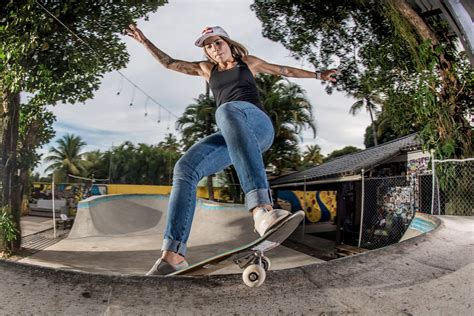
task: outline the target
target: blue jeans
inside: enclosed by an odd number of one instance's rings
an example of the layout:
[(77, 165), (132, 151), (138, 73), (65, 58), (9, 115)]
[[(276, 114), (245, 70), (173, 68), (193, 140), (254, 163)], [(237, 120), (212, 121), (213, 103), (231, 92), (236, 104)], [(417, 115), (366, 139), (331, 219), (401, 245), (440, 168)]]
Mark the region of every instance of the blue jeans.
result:
[(166, 250), (181, 254), (182, 256), (186, 256), (186, 245), (190, 232), (196, 205), (196, 190), (198, 182), (204, 177), (214, 174), (233, 164), (235, 168), (245, 195), (246, 209), (251, 210), (259, 205), (273, 204), (262, 157), (262, 153), (271, 147), (274, 136), (274, 130), (270, 118), (256, 106), (250, 103), (241, 101), (233, 101), (220, 105), (216, 112), (216, 121), (219, 131), (216, 133), (206, 137), (194, 145), (179, 159), (174, 168), (173, 183), (168, 209), (168, 215), (162, 250)]

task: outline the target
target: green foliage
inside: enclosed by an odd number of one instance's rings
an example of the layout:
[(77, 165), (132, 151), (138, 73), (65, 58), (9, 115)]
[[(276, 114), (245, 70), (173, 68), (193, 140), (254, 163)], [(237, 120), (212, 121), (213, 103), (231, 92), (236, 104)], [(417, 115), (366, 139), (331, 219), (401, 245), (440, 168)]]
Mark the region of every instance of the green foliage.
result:
[(445, 215), (474, 216), (474, 197), (472, 187), (473, 170), (474, 170), (472, 161), (467, 161), (463, 162), (452, 162), (436, 163), (436, 174), (439, 184), (440, 194), (444, 203), (444, 207)]
[(308, 145), (303, 153), (303, 156), (302, 165), (300, 168), (304, 169), (305, 168), (316, 166), (324, 162), (324, 156), (320, 153), (321, 149), (319, 145)]
[(15, 240), (16, 240), (18, 231), (15, 224), (13, 217), (9, 212), (7, 208), (3, 207), (0, 211), (0, 239), (3, 243), (2, 247), (4, 250), (7, 256), (10, 255), (11, 246), (10, 243)]
[(215, 122), (215, 115), (216, 107), (214, 98), (211, 96), (207, 96), (204, 94), (200, 94), (196, 100), (195, 98), (195, 103), (188, 106), (182, 116), (176, 122), (177, 129), (182, 132), (182, 141), (184, 146), (184, 150), (188, 149), (199, 140), (216, 132), (217, 128)]
[(347, 146), (343, 148), (338, 150), (335, 150), (329, 154), (328, 155), (324, 160), (324, 162), (326, 162), (338, 157), (353, 153), (360, 152), (362, 149), (354, 147), (355, 146)]
[[(166, 1), (122, 1), (93, 3), (72, 1), (40, 2), (33, 0), (7, 1), (0, 8), (0, 88), (12, 95), (22, 92), (29, 94), (28, 100), (21, 107), (20, 123), (18, 144), (19, 166), (23, 170), (35, 168), (40, 158), (35, 150), (50, 141), (55, 134), (51, 127), (55, 117), (44, 107), (58, 102), (69, 103), (82, 102), (93, 97), (94, 91), (98, 89), (103, 74), (112, 70), (124, 67), (128, 61), (128, 55), (125, 44), (121, 41), (120, 35), (128, 24), (163, 5)], [(63, 23), (64, 27), (41, 7), (40, 3)], [(82, 38), (82, 42), (69, 32), (68, 29)]]
[(160, 142), (158, 145), (158, 147), (166, 151), (169, 151), (179, 153), (181, 152), (181, 147), (176, 137), (171, 133), (169, 133), (165, 135), (165, 137), (164, 141)]
[[(382, 144), (389, 141), (394, 140), (402, 136), (396, 133), (390, 126), (390, 122), (386, 120), (379, 116), (379, 118), (375, 121), (375, 125), (377, 129), (375, 134), (376, 134), (378, 144)], [(375, 146), (373, 135), (373, 129), (372, 125), (368, 125), (365, 131), (364, 138), (364, 144), (366, 149)]]
[(272, 121), (275, 131), (275, 138), (272, 146), (264, 155), (264, 159), (265, 165), (271, 167), (274, 174), (279, 174), (284, 170), (295, 170), (301, 165), (301, 157), (299, 149), (299, 135), (303, 129), (312, 129), (314, 138), (316, 135), (316, 127), (314, 123), (312, 112), (312, 106), (307, 99), (304, 90), (299, 86), (280, 76), (276, 76), (261, 74), (256, 77), (257, 85), (265, 110), (269, 115)]
[(181, 155), (180, 150), (176, 150), (169, 148), (165, 148), (161, 145), (153, 145), (141, 144), (135, 145), (130, 142), (124, 142), (124, 143), (103, 154), (103, 162), (102, 166), (108, 166), (98, 173), (101, 177), (108, 178), (108, 174), (110, 169), (111, 183), (143, 184), (152, 185), (170, 185), (172, 179), (173, 167)]
[[(256, 0), (252, 6), (258, 18), (263, 22), (263, 35), (281, 43), (298, 58), (304, 58), (317, 68), (334, 66), (337, 59), (340, 74), (336, 88), (354, 96), (364, 85), (364, 78), (369, 80), (369, 91), (383, 94), (383, 108), (384, 116), (390, 119), (390, 127), (398, 136), (417, 131), (426, 149), (434, 148), (439, 158), (472, 156), (472, 133), (465, 116), (472, 105), (472, 98), (474, 71), (463, 54), (459, 54), (455, 46), (455, 39), (447, 35), (446, 24), (441, 22), (438, 17), (424, 18), (420, 16), (420, 20), (437, 35), (437, 43), (433, 43), (421, 37), (393, 1), (346, 1), (342, 0), (288, 1), (280, 0), (272, 1)], [(326, 90), (332, 91), (329, 85)]]
[(1, 86), (13, 93), (22, 91), (33, 93), (30, 103), (38, 105), (53, 104), (58, 101), (65, 103), (83, 102), (92, 97), (93, 91), (98, 88), (102, 74), (112, 70), (122, 68), (128, 60), (125, 44), (120, 41), (119, 35), (130, 23), (163, 5), (164, 1), (127, 1), (94, 3), (72, 1), (48, 2), (43, 5), (70, 30), (80, 36), (86, 44), (81, 42), (33, 0), (9, 1), (0, 10), (0, 17), (3, 26), (0, 30), (0, 55), (1, 59), (0, 70)]
[(84, 174), (86, 167), (82, 158), (83, 154), (81, 151), (86, 144), (81, 137), (71, 134), (67, 134), (57, 140), (58, 147), (51, 147), (49, 151), (50, 154), (43, 160), (46, 162), (53, 162), (44, 170), (47, 172), (54, 172), (56, 181), (61, 182), (69, 182), (68, 174), (79, 176)]
[(21, 170), (32, 170), (37, 166), (41, 158), (41, 155), (37, 153), (37, 149), (50, 142), (51, 139), (55, 136), (55, 132), (52, 127), (55, 117), (51, 112), (47, 110), (42, 106), (36, 106), (30, 103), (21, 105), (19, 128), (18, 155), (18, 163)]

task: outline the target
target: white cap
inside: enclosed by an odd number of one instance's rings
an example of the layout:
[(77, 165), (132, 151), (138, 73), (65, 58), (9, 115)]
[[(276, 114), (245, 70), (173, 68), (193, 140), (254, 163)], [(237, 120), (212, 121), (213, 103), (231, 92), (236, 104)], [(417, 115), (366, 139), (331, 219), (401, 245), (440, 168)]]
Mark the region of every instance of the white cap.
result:
[(200, 37), (196, 40), (195, 45), (199, 47), (203, 47), (204, 45), (204, 41), (208, 38), (212, 36), (222, 36), (228, 38), (230, 38), (226, 31), (222, 28), (219, 26), (215, 26), (211, 27), (206, 27), (202, 32)]

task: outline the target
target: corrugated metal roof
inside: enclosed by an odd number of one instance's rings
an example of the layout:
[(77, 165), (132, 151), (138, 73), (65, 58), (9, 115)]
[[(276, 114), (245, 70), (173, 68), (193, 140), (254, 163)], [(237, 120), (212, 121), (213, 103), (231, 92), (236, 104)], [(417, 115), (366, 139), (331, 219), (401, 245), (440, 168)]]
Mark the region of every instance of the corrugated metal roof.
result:
[(341, 156), (320, 165), (302, 171), (298, 171), (294, 173), (276, 178), (269, 181), (271, 186), (298, 183), (303, 181), (307, 182), (330, 178), (338, 178), (358, 174), (363, 170), (369, 170), (400, 153), (414, 148), (419, 149), (422, 143), (417, 139), (417, 134), (412, 134), (356, 153)]

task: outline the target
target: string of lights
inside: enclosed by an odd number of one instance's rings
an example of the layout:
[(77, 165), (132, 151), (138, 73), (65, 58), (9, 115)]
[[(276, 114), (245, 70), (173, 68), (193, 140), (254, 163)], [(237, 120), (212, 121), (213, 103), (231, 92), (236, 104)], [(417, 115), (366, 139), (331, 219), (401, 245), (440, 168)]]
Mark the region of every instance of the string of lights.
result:
[[(151, 120), (157, 123), (161, 123), (161, 110), (167, 111), (168, 115), (168, 123), (167, 130), (169, 130), (169, 121), (173, 115), (177, 120), (179, 117), (151, 96), (138, 85), (126, 76), (119, 70), (115, 70), (121, 77), (119, 85), (119, 89), (116, 94), (117, 96), (121, 94), (123, 86), (123, 80), (125, 79), (129, 84), (133, 86), (132, 97), (129, 106), (133, 106), (136, 91), (140, 92), (146, 97), (145, 106), (145, 116)], [(36, 4), (40, 7), (49, 15), (65, 28), (68, 32), (88, 48), (92, 52), (96, 58), (100, 58), (100, 54), (84, 40), (78, 35), (74, 32), (46, 8), (42, 4), (35, 0)], [(158, 120), (153, 120), (150, 116), (148, 110), (148, 105), (149, 101), (155, 103), (158, 107)]]

